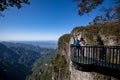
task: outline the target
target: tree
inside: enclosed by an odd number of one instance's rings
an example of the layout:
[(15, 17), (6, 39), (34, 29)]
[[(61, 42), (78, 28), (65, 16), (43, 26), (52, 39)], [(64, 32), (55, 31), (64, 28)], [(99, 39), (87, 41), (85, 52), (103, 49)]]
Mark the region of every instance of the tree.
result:
[[(90, 23), (90, 25), (93, 24), (97, 24), (98, 23), (102, 24), (113, 21), (119, 21), (120, 19), (120, 0), (115, 0), (115, 7), (111, 8), (102, 8), (102, 13), (103, 11), (104, 17), (103, 15), (99, 15), (94, 18), (92, 23)], [(105, 0), (73, 0), (74, 2), (78, 2), (78, 9), (79, 7), (78, 14), (81, 16), (85, 14), (85, 13), (89, 13), (90, 12), (94, 9)]]
[(116, 0), (115, 2), (115, 6), (111, 8), (102, 8), (101, 11), (102, 13), (103, 11), (103, 15), (96, 16), (93, 20), (94, 21), (90, 23), (90, 25), (93, 24), (104, 24), (108, 22), (120, 21), (120, 0)]
[(22, 4), (30, 4), (29, 0), (0, 0), (0, 15), (1, 13), (2, 12), (8, 8), (9, 7), (17, 7), (19, 10), (22, 6)]
[(104, 24), (108, 22), (112, 22), (116, 20), (115, 17), (115, 11), (114, 13), (113, 8), (107, 8), (109, 9), (105, 8), (102, 8), (101, 11), (103, 14), (103, 15), (96, 16), (93, 20), (92, 24)]
[(93, 20), (93, 24), (99, 24), (103, 23), (103, 21), (102, 16), (96, 16)]
[(72, 0), (75, 2), (79, 2), (78, 5), (79, 11), (78, 9), (78, 14), (82, 16), (83, 15), (86, 13), (90, 12), (91, 10), (96, 8), (97, 6), (103, 2), (103, 0)]
[(116, 0), (116, 5), (114, 9), (114, 11), (117, 13), (115, 15), (117, 20), (120, 21), (120, 0)]

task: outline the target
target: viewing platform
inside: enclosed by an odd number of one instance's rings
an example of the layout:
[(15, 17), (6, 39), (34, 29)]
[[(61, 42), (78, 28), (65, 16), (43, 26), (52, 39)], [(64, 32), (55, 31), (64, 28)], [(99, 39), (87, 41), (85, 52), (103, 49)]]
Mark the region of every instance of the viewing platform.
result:
[(81, 46), (80, 45), (76, 46), (72, 44), (71, 47), (71, 59), (73, 63), (73, 64), (75, 67), (76, 68), (79, 70), (89, 71), (93, 71), (108, 75), (115, 77), (120, 79), (120, 74), (119, 76), (120, 72), (120, 46), (99, 46), (95, 45)]

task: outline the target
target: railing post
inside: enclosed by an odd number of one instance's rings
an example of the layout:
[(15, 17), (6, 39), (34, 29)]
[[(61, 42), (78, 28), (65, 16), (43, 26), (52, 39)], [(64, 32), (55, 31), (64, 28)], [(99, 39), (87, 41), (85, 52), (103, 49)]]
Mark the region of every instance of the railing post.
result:
[(79, 62), (79, 54), (80, 46), (77, 46), (78, 52), (78, 58), (77, 56), (78, 60), (78, 64)]
[(82, 46), (80, 48), (81, 59), (81, 63), (85, 64), (84, 63), (84, 59), (83, 61), (84, 57), (84, 52), (85, 48), (86, 47)]
[[(82, 56), (83, 62), (83, 64), (85, 64), (84, 61), (84, 55), (85, 55), (83, 51), (83, 58)], [(87, 48), (85, 49), (87, 50)], [(87, 53), (87, 51), (85, 52)]]
[(93, 54), (92, 61), (93, 59), (92, 64), (94, 64), (94, 51), (95, 51), (93, 46)]
[(118, 48), (118, 56), (119, 54), (118, 60), (118, 64), (119, 64), (118, 68), (120, 71), (120, 45)]
[(114, 68), (114, 56), (115, 52), (113, 51), (115, 51), (115, 47), (112, 47), (112, 54), (111, 52), (112, 56), (112, 61), (113, 65), (112, 63), (112, 68)]
[(89, 47), (88, 45), (86, 49), (87, 49), (85, 60), (86, 64), (85, 62), (86, 65), (88, 63), (88, 59), (89, 55), (88, 57), (89, 53)]
[(117, 58), (118, 59), (117, 55), (120, 54), (118, 52), (119, 46), (118, 49), (116, 45), (115, 52), (115, 56), (114, 54), (115, 61), (114, 62), (116, 65), (115, 64), (115, 69), (117, 69)]
[(84, 65), (85, 64), (92, 64), (97, 66), (108, 67), (106, 68), (111, 68), (115, 69), (120, 70), (120, 46), (74, 46), (76, 45), (72, 46), (71, 44), (71, 52), (72, 50), (71, 55), (71, 60)]
[(97, 65), (97, 48), (95, 48), (95, 65)]
[(106, 45), (104, 48), (105, 48), (104, 61), (105, 59), (105, 68), (107, 64), (106, 61), (107, 49)]
[(90, 45), (88, 48), (88, 52), (89, 52), (87, 57), (89, 58), (87, 59), (88, 61), (87, 61), (89, 65), (89, 62), (90, 58), (89, 60), (90, 56)]
[(102, 62), (102, 66), (104, 66), (105, 58), (106, 54), (106, 50), (105, 46), (102, 46), (101, 56)]
[(111, 53), (110, 55), (111, 51), (109, 45), (108, 48), (108, 59), (107, 57), (108, 63), (108, 67), (110, 67), (111, 57)]

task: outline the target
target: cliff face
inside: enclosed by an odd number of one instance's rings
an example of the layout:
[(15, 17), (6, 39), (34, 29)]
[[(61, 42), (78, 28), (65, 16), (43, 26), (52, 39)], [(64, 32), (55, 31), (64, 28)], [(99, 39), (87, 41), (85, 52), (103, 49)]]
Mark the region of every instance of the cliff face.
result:
[[(81, 71), (76, 69), (74, 65), (73, 67), (72, 61), (70, 59), (69, 66), (69, 70), (71, 74), (70, 75), (70, 79), (68, 80), (119, 80), (113, 77), (100, 74), (96, 72), (89, 72)], [(73, 39), (71, 36), (70, 43), (71, 45), (73, 41)], [(69, 56), (71, 53), (69, 50)], [(78, 36), (81, 37), (81, 35)], [(85, 39), (86, 41), (88, 40), (86, 39)], [(97, 43), (97, 42), (96, 41), (96, 43)], [(69, 58), (70, 58), (71, 57), (69, 57)]]
[[(87, 45), (99, 45), (99, 42), (102, 41), (104, 45), (120, 45), (120, 30), (119, 25), (120, 27), (120, 22), (115, 22), (117, 23), (113, 22), (115, 23), (110, 23), (103, 25), (96, 25), (84, 27), (77, 27), (72, 30), (71, 34), (66, 34), (64, 35), (59, 38), (58, 47), (58, 54), (55, 60), (54, 73), (55, 73), (54, 76), (54, 80), (118, 80), (114, 78), (109, 76), (104, 75), (94, 72), (85, 72), (77, 70), (75, 68), (72, 64), (71, 58), (69, 57), (71, 57), (70, 44), (74, 43), (73, 42), (73, 36), (77, 35), (79, 39), (80, 38), (82, 37), (84, 38)], [(99, 41), (98, 39), (99, 37)]]
[(104, 25), (99, 25), (101, 24), (96, 25), (81, 27), (77, 27), (72, 30), (71, 34), (72, 36), (77, 35), (80, 37), (78, 38), (83, 37), (84, 38), (87, 44), (94, 45), (98, 45), (98, 43), (96, 39), (98, 38), (98, 35), (100, 37), (104, 44), (105, 45), (120, 45), (120, 30), (119, 25), (120, 27), (120, 22), (114, 22), (112, 23), (108, 23)]
[(59, 38), (58, 45), (58, 54), (56, 56), (54, 64), (54, 71), (53, 78), (54, 76), (53, 80), (69, 80), (70, 76), (69, 65), (70, 60), (70, 56), (67, 54), (71, 53), (69, 51), (70, 49), (69, 48), (70, 34), (66, 34), (64, 35)]

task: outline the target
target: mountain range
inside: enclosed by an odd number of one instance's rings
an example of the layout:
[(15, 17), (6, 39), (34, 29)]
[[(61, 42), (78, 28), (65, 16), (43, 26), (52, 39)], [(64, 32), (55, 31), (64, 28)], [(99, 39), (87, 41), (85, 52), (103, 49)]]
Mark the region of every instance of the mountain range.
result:
[[(42, 48), (42, 47), (29, 44), (21, 43), (5, 42), (1, 42), (0, 45), (0, 80), (25, 80), (27, 75), (28, 75), (32, 73), (32, 68), (34, 63), (43, 56), (44, 56), (50, 53), (55, 51), (55, 49), (49, 48)], [(49, 47), (49, 44), (48, 45)]]

